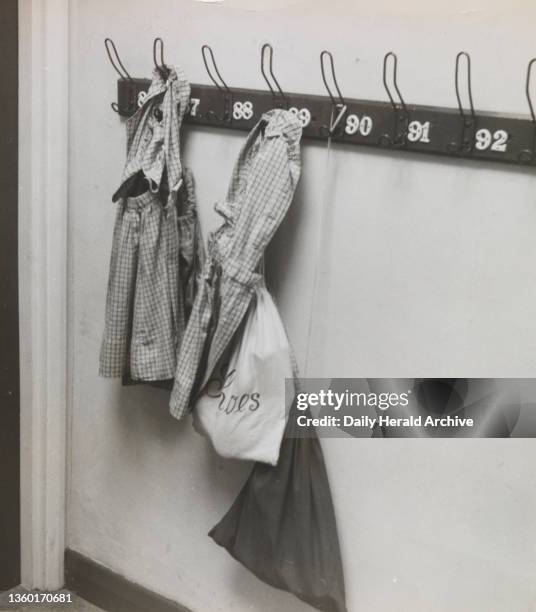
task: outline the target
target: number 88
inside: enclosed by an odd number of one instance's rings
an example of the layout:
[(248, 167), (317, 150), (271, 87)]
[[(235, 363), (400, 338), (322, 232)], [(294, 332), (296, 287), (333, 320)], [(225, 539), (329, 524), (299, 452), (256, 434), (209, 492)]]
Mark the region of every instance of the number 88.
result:
[(237, 119), (242, 119), (247, 120), (251, 119), (253, 115), (253, 106), (251, 102), (247, 101), (243, 102), (238, 101), (233, 104), (233, 118), (239, 120)]

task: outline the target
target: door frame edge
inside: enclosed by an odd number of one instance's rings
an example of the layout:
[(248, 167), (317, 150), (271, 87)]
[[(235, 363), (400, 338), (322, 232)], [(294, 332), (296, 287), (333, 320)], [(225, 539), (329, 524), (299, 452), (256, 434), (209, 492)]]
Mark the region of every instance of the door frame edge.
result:
[(67, 347), (67, 273), (69, 58), (69, 0), (19, 0), (19, 294), (21, 449), (21, 580), (24, 587), (52, 590), (64, 585), (64, 566), (66, 497)]

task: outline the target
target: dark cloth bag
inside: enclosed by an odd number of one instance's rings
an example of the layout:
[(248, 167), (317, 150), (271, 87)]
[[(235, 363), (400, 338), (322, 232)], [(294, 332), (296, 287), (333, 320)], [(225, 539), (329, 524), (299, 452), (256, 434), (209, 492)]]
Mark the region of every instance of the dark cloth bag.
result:
[(346, 612), (344, 579), (336, 523), (329, 484), (321, 447), (314, 427), (305, 433), (300, 427), (300, 436), (306, 433), (312, 437), (290, 437), (297, 427), (291, 412), (277, 467), (256, 462), (249, 477), (229, 511), (209, 533), (216, 543), (225, 548), (236, 559), (263, 581), (277, 588), (288, 591), (315, 608), (324, 612)]

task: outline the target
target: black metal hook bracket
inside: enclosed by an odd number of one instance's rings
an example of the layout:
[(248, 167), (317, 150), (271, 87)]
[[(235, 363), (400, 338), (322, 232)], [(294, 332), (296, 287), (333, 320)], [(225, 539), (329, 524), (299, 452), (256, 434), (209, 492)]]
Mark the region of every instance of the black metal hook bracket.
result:
[[(406, 146), (407, 142), (409, 119), (409, 114), (407, 106), (401, 93), (398, 84), (398, 56), (391, 51), (385, 54), (383, 61), (382, 80), (384, 88), (388, 96), (391, 107), (393, 111), (392, 129), (391, 134), (384, 133), (379, 140), (379, 144), (382, 146), (386, 145), (392, 147), (402, 147)], [(391, 78), (398, 101), (396, 101), (389, 85), (387, 76), (389, 63), (391, 59), (392, 69), (392, 74)]]
[[(331, 53), (324, 51), (320, 54), (321, 69), (326, 95), (313, 95), (282, 91), (277, 78), (273, 79), (273, 59), (270, 47), (266, 45), (261, 53), (261, 68), (269, 89), (230, 88), (222, 78), (210, 47), (203, 45), (203, 60), (212, 85), (191, 84), (190, 108), (185, 116), (185, 122), (193, 125), (219, 127), (248, 131), (268, 112), (285, 98), (291, 112), (300, 119), (304, 138), (325, 141), (327, 136), (335, 142), (367, 147), (386, 148), (428, 154), (536, 167), (536, 107), (531, 94), (536, 58), (530, 61), (527, 68), (525, 91), (530, 115), (526, 117), (491, 112), (475, 111), (471, 86), (470, 59), (463, 51), (457, 55), (455, 79), (457, 107), (443, 107), (406, 104), (398, 85), (396, 56), (391, 52), (384, 57), (384, 84), (389, 100), (379, 101), (345, 98), (341, 93)], [(150, 79), (133, 78), (125, 69), (111, 40), (106, 39), (106, 52), (118, 76), (118, 104), (113, 108), (130, 117), (142, 106), (151, 83)], [(156, 43), (154, 58), (156, 65), (164, 65), (163, 50)], [(466, 76), (462, 69), (467, 67), (468, 102), (462, 105), (462, 91)]]
[[(285, 108), (289, 109), (289, 102), (287, 97), (283, 91), (273, 71), (273, 48), (271, 44), (266, 43), (262, 46), (261, 53), (261, 73), (274, 99), (275, 106), (279, 106), (282, 104), (276, 100), (280, 97)], [(267, 75), (265, 69), (266, 59), (266, 55), (268, 55), (268, 69), (270, 77), (275, 85), (275, 90)]]
[[(320, 54), (320, 59), (321, 73), (324, 85), (332, 104), (332, 109), (329, 126), (322, 126), (322, 131), (330, 138), (335, 135), (340, 124), (348, 109), (348, 106), (343, 97), (336, 78), (333, 55), (328, 50), (323, 50)], [(325, 57), (329, 60), (331, 79), (337, 94), (336, 99), (329, 85), (326, 75)]]
[[(461, 127), (459, 141), (452, 141), (448, 146), (448, 151), (461, 154), (472, 152), (474, 148), (474, 143), (477, 126), (476, 114), (474, 108), (472, 90), (471, 67), (471, 60), (470, 56), (467, 52), (463, 51), (457, 54), (455, 62), (455, 90), (459, 113), (461, 121)], [(460, 89), (460, 65), (462, 57), (466, 60), (467, 90), (469, 105), (469, 117), (465, 111), (461, 100)]]
[[(232, 92), (223, 78), (217, 66), (212, 48), (205, 43), (201, 48), (202, 56), (206, 71), (211, 81), (223, 97), (223, 114), (219, 117), (212, 109), (207, 112), (207, 118), (223, 124), (232, 122), (233, 114), (232, 115), (233, 97)], [(208, 57), (212, 66), (210, 69)], [(216, 76), (213, 75), (212, 68)]]

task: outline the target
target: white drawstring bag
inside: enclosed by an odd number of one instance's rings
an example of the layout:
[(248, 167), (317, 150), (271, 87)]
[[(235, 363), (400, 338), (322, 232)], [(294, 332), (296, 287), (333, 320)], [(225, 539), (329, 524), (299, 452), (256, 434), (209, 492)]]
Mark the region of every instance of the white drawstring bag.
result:
[[(288, 413), (285, 398), (285, 379), (293, 379), (293, 365), (288, 338), (276, 306), (264, 283), (256, 292), (256, 296), (248, 311), (242, 333), (231, 348), (227, 357), (216, 370), (205, 386), (194, 407), (193, 420), (195, 430), (209, 438), (217, 453), (224, 457), (263, 462), (273, 465), (277, 464)], [(289, 392), (289, 407), (295, 395)]]

